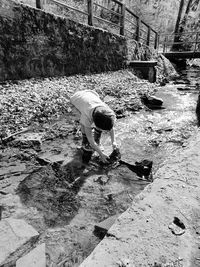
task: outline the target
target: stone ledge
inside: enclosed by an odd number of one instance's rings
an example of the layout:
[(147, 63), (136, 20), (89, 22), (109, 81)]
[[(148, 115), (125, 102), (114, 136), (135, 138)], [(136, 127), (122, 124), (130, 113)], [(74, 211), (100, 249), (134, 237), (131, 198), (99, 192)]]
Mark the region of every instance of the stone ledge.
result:
[[(200, 170), (199, 166), (200, 158), (200, 133), (189, 140), (189, 146), (174, 154), (171, 158), (156, 174), (156, 179), (153, 184), (146, 187), (144, 191), (135, 198), (130, 208), (118, 218), (116, 222), (110, 229), (107, 236), (95, 249), (92, 253), (79, 267), (129, 266), (131, 267), (160, 266), (185, 266), (199, 266), (197, 261), (198, 257), (199, 241), (199, 233), (195, 230), (200, 224), (200, 207), (199, 203), (200, 187)], [(178, 218), (183, 224), (185, 228), (184, 231), (177, 232), (172, 229), (174, 218)], [(180, 225), (176, 227), (180, 228)]]
[(46, 267), (45, 247), (45, 244), (43, 243), (37, 246), (37, 247), (21, 258), (16, 262), (16, 267)]
[(27, 224), (24, 220), (10, 219), (7, 219), (0, 221), (0, 266), (9, 266), (9, 264), (13, 263), (24, 253), (34, 245), (34, 244), (37, 240), (39, 236), (39, 233), (31, 226)]

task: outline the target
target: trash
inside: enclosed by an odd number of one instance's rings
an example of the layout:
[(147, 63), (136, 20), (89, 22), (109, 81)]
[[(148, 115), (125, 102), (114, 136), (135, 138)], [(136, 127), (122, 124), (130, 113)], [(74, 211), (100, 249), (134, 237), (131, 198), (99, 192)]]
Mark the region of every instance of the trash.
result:
[(119, 148), (116, 148), (116, 150), (115, 148), (109, 156), (107, 160), (108, 162), (106, 163), (100, 162), (101, 165), (110, 167), (110, 166), (114, 167), (118, 166), (119, 162), (121, 158), (121, 154)]
[(117, 266), (122, 267), (126, 267), (130, 266), (134, 267), (134, 265), (130, 265), (130, 260), (128, 259), (122, 259), (116, 263), (119, 265)]
[(121, 154), (119, 148), (117, 148), (113, 150), (109, 157), (109, 163), (112, 163), (120, 160), (121, 158)]
[(174, 217), (173, 223), (170, 223), (168, 227), (174, 235), (181, 235), (185, 233), (185, 230), (186, 228), (184, 224), (178, 217)]
[(136, 173), (139, 177), (144, 178), (150, 181), (152, 181), (153, 180), (152, 175), (152, 169), (153, 161), (145, 160), (140, 161), (142, 162), (135, 162), (135, 165), (131, 164), (128, 163), (122, 160), (120, 160), (120, 163), (124, 164), (131, 170)]
[(112, 216), (101, 222), (95, 225), (94, 233), (101, 238), (103, 238), (107, 233), (110, 228), (114, 223), (118, 216), (117, 215), (113, 215), (115, 216)]

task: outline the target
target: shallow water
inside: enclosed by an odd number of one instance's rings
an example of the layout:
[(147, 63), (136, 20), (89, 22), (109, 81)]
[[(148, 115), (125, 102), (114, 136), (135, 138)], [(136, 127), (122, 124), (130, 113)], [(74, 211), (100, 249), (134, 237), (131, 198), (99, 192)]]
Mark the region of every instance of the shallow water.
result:
[[(23, 180), (18, 188), (18, 195), (5, 195), (4, 202), (7, 206), (8, 218), (11, 214), (14, 218), (23, 218), (38, 230), (41, 234), (41, 241), (45, 241), (49, 260), (47, 266), (54, 267), (65, 258), (67, 260), (58, 266), (79, 266), (101, 240), (93, 232), (95, 224), (115, 214), (119, 215), (130, 206), (134, 197), (141, 192), (150, 181), (143, 179), (124, 165), (113, 168), (99, 167), (94, 160), (84, 169), (81, 165), (81, 153), (76, 146), (80, 146), (81, 140), (74, 140), (71, 135), (64, 139), (55, 139), (44, 143), (43, 150), (53, 155), (59, 151), (67, 158), (63, 168), (57, 172), (56, 167), (52, 169), (43, 169)], [(153, 161), (153, 178), (157, 171), (174, 152), (186, 146), (187, 140), (197, 128), (195, 110), (200, 81), (200, 70), (191, 68), (187, 71), (183, 71), (180, 79), (184, 80), (182, 84), (176, 84), (170, 83), (163, 87), (158, 87), (156, 96), (163, 99), (163, 109), (153, 111), (144, 109), (118, 121), (116, 125), (116, 136), (122, 155), (122, 159), (131, 164), (145, 159)], [(74, 208), (73, 212), (66, 204), (69, 191), (63, 191), (65, 182), (70, 183), (77, 177), (81, 177), (80, 181), (73, 189), (70, 199)], [(102, 142), (107, 153), (111, 152), (109, 136), (103, 135)], [(24, 194), (24, 188), (28, 189), (31, 194)], [(191, 84), (185, 84), (185, 79), (189, 79)]]

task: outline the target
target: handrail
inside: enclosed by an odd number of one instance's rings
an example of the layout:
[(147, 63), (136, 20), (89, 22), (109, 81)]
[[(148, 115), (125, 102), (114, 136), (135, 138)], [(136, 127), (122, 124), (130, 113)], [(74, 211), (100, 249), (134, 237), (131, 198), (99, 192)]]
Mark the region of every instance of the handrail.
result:
[(123, 5), (123, 3), (117, 0), (111, 0), (121, 6)]
[(99, 4), (94, 2), (93, 4), (106, 10), (113, 14), (114, 14), (120, 17), (123, 15), (107, 8), (102, 6), (102, 5)]
[(174, 35), (172, 36), (176, 35), (180, 36), (181, 35), (193, 34), (197, 34), (197, 32), (189, 32), (175, 33), (174, 32), (172, 33), (165, 34), (165, 36), (169, 36)]
[[(79, 9), (80, 8), (73, 7), (59, 0), (49, 0), (52, 2), (56, 4), (60, 5), (76, 12), (78, 12), (86, 16), (88, 21), (88, 25), (93, 26), (94, 24), (94, 19), (99, 20), (119, 28), (120, 32), (120, 35), (124, 36), (127, 32), (131, 33), (132, 34), (132, 38), (139, 42), (141, 40), (143, 40), (145, 45), (149, 46), (151, 42), (150, 41), (152, 37), (152, 32), (156, 36), (153, 36), (154, 40), (154, 48), (157, 49), (158, 45), (158, 33), (153, 29), (137, 15), (131, 10), (122, 2), (118, 0), (110, 0), (113, 2), (117, 4), (120, 11), (119, 13), (100, 4), (95, 2), (95, 0), (87, 0), (87, 12)], [(116, 15), (117, 19), (118, 18), (116, 23), (114, 20), (114, 22), (110, 19), (106, 19), (96, 15), (94, 10), (94, 6), (96, 6), (108, 11), (110, 13)], [(36, 7), (41, 9), (42, 7), (41, 2), (42, 4), (42, 0), (36, 0)], [(130, 31), (127, 27), (126, 23), (130, 23), (132, 26), (133, 31)], [(127, 19), (127, 14), (131, 15), (131, 17)], [(146, 30), (142, 29), (143, 24), (146, 28)], [(144, 39), (144, 34), (141, 33), (143, 32), (147, 35)], [(134, 23), (132, 20), (134, 17)]]
[(120, 25), (119, 27), (119, 25), (107, 20), (100, 17), (94, 15), (93, 17), (99, 20), (103, 21), (116, 27), (122, 28), (121, 27)]
[[(183, 49), (185, 48), (181, 45), (188, 44), (192, 44), (190, 50), (188, 48), (188, 52), (195, 52), (197, 47), (197, 44), (200, 44), (199, 37), (199, 32), (182, 32), (184, 33), (170, 34), (166, 34), (164, 39), (163, 46), (163, 53), (167, 53), (165, 52), (169, 49), (176, 51), (178, 49)], [(188, 35), (192, 38), (191, 36), (192, 34), (194, 39), (195, 37), (195, 41), (191, 40), (192, 41), (188, 40), (186, 41), (184, 40), (179, 40), (179, 37), (176, 41), (174, 38), (174, 36), (178, 36), (181, 37), (186, 35), (186, 36)], [(169, 39), (170, 36), (173, 36), (172, 39)], [(194, 44), (196, 45), (193, 46), (193, 44)], [(194, 50), (193, 48), (194, 47)]]
[(63, 6), (68, 8), (77, 12), (79, 12), (85, 15), (88, 15), (88, 13), (81, 10), (73, 7), (69, 5), (67, 5), (67, 4), (62, 2), (58, 0), (51, 0), (51, 1)]

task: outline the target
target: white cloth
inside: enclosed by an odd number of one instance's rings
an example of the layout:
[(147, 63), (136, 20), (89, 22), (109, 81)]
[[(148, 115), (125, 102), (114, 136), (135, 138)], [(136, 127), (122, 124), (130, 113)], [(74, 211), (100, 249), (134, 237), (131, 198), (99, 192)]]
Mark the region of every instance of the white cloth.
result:
[(71, 103), (80, 111), (81, 115), (80, 119), (80, 123), (86, 127), (91, 127), (93, 123), (92, 113), (96, 107), (104, 107), (109, 108), (99, 97), (98, 93), (94, 92), (96, 91), (88, 90), (82, 90), (84, 91), (79, 91), (74, 94), (70, 99)]

